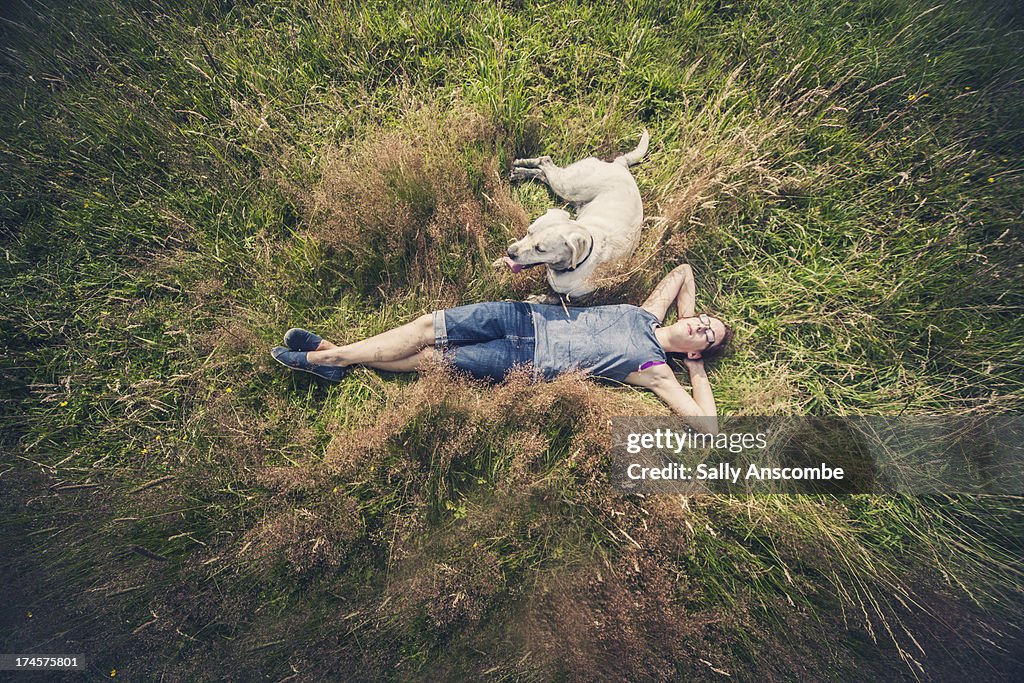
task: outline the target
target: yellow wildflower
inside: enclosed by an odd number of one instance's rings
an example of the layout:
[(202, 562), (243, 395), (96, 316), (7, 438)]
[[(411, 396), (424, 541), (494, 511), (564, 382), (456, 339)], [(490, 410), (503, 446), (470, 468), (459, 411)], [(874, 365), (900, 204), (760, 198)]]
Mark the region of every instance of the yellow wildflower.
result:
[(232, 393), (232, 387), (228, 387), (225, 389), (225, 393)]
[(887, 188), (889, 192), (894, 192), (895, 190), (895, 188), (891, 186)]
[(65, 400), (60, 403), (60, 407), (65, 407), (68, 405), (68, 401)]
[(912, 101), (916, 99), (916, 95), (912, 94), (911, 93), (908, 97), (908, 101)]
[(988, 177), (987, 180), (987, 182), (992, 183), (996, 182), (995, 181), (994, 177)]

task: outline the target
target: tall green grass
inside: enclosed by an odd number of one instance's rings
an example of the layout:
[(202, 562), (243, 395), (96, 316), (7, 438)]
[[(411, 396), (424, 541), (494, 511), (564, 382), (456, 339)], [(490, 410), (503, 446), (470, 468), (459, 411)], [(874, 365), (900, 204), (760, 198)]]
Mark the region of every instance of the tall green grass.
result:
[(541, 292), (541, 273), (514, 278), (488, 265), (554, 198), (538, 185), (510, 186), (504, 178), (513, 157), (546, 153), (559, 162), (631, 149), (646, 126), (652, 151), (634, 171), (648, 214), (641, 246), (623, 272), (608, 279), (597, 300), (639, 302), (666, 270), (685, 258), (697, 272), (699, 300), (737, 328), (736, 351), (711, 371), (719, 407), (729, 414), (1016, 413), (1024, 407), (1021, 244), (1020, 18), (1012, 2), (804, 2), (184, 3), (172, 11), (156, 3), (94, 0), (58, 11), (47, 3), (21, 2), (0, 16), (0, 221), (2, 237), (2, 572), (13, 592), (3, 612), (1, 651), (74, 647), (88, 656), (90, 677), (218, 679), (361, 677), (502, 679), (792, 677), (899, 671), (919, 678), (960, 671), (995, 680), (1019, 664), (1021, 521), (1019, 499), (817, 498), (812, 497), (643, 499), (613, 491), (607, 480), (607, 417), (664, 411), (649, 394), (566, 378), (550, 385), (483, 388), (437, 373), (418, 379), (359, 371), (339, 386), (325, 387), (281, 371), (266, 354), (287, 327), (300, 324), (346, 342), (387, 329), (437, 307)]

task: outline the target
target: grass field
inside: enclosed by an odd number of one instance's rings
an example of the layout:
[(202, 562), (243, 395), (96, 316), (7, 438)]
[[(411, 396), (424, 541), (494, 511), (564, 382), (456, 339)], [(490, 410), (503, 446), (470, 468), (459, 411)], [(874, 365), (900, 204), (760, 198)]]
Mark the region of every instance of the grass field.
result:
[(434, 370), (421, 378), (359, 370), (339, 385), (325, 386), (276, 366), (267, 352), (295, 324), (347, 343), (444, 306), (541, 292), (542, 273), (512, 275), (488, 265), (554, 199), (542, 185), (506, 182), (511, 159), (545, 152), (560, 163), (632, 149), (644, 127), (652, 134), (651, 153), (634, 169), (647, 214), (641, 246), (626, 270), (604, 282), (598, 301), (638, 303), (669, 268), (688, 260), (696, 272), (699, 302), (735, 326), (735, 352), (709, 371), (721, 413), (736, 415), (1019, 414), (1024, 408), (1024, 259), (1021, 245), (1024, 15), (1013, 0), (794, 0), (613, 2), (181, 2), (86, 0), (68, 5), (19, 0), (0, 10), (0, 199), (3, 455), (0, 464), (0, 652), (76, 652), (88, 659), (87, 680), (577, 680), (1012, 679), (1023, 671), (1024, 516), (1019, 498), (875, 496), (639, 497), (621, 494), (608, 482), (609, 417), (667, 413), (653, 395), (567, 377), (539, 386), (518, 377), (491, 389)]

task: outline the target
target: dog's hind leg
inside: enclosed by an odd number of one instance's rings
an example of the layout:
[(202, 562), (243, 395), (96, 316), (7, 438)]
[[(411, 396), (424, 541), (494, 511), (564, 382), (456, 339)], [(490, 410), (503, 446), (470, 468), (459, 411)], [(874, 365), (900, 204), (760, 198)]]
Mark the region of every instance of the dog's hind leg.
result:
[(546, 183), (555, 193), (567, 201), (581, 205), (594, 199), (601, 190), (601, 186), (590, 180), (596, 170), (592, 164), (607, 165), (594, 159), (583, 160), (564, 168), (555, 165), (549, 155), (536, 158), (516, 159), (509, 177), (511, 181), (533, 179)]
[(608, 165), (595, 159), (586, 159), (563, 168), (551, 163), (541, 164), (540, 169), (543, 173), (543, 180), (556, 194), (565, 200), (580, 205), (591, 201), (596, 198), (601, 191), (606, 188), (606, 183), (601, 183), (601, 171)]

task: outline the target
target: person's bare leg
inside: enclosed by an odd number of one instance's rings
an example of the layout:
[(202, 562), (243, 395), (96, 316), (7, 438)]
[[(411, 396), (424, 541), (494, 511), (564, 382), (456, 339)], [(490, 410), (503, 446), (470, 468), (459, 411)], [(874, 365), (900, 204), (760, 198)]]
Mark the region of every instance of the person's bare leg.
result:
[(375, 363), (400, 361), (406, 360), (434, 343), (433, 318), (432, 314), (426, 314), (409, 323), (367, 339), (347, 345), (309, 352), (306, 359), (311, 363), (328, 366), (345, 366), (355, 364), (369, 365), (376, 368)]
[(433, 347), (427, 347), (405, 358), (393, 361), (380, 361), (364, 363), (366, 367), (392, 372), (411, 372), (423, 369), (432, 362), (438, 355), (436, 351)]

